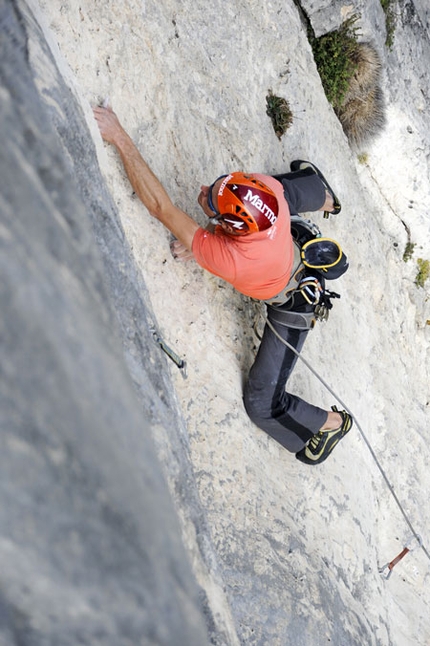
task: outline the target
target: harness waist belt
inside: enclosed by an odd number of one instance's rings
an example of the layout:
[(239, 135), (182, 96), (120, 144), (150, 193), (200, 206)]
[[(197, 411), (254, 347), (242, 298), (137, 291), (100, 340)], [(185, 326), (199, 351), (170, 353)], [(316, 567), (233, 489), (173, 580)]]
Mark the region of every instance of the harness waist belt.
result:
[(287, 284), (278, 294), (271, 298), (264, 301), (267, 305), (278, 306), (285, 304), (291, 297), (292, 293), (298, 286), (305, 270), (301, 257), (301, 250), (298, 244), (294, 241), (294, 246), (293, 269), (289, 280)]

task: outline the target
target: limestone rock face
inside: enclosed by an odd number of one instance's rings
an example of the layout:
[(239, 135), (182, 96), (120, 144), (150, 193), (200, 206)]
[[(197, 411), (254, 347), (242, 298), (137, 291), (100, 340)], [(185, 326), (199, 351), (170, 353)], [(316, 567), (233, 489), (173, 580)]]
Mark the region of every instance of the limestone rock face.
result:
[[(56, 67), (36, 21), (16, 3), (7, 0), (0, 9), (1, 33), (1, 193), (0, 262), (2, 278), (0, 296), (1, 381), (0, 394), (1, 461), (0, 550), (1, 569), (0, 640), (2, 644), (164, 644), (205, 644), (207, 637), (196, 585), (182, 543), (179, 523), (151, 437), (149, 416), (139, 402), (122, 352), (118, 320), (112, 305), (110, 288), (127, 291), (121, 298), (144, 318), (152, 315), (141, 299), (135, 297), (129, 277), (124, 285), (128, 262), (121, 228), (97, 167), (93, 146), (80, 109)], [(171, 415), (164, 410), (168, 401), (168, 381), (150, 367), (155, 353), (148, 333), (141, 332), (141, 351), (147, 356), (146, 377), (156, 395), (147, 394), (159, 423), (171, 424)], [(110, 281), (96, 244), (90, 219), (94, 220), (112, 254), (111, 265), (122, 267)], [(43, 71), (50, 112), (39, 94), (38, 74)], [(32, 69), (30, 49), (40, 49), (39, 70)], [(79, 183), (85, 174), (88, 183)]]
[[(1, 637), (6, 645), (113, 644), (321, 646), (428, 646), (429, 564), (424, 550), (417, 550), (398, 563), (387, 583), (377, 569), (397, 555), (411, 535), (356, 425), (321, 469), (305, 467), (249, 422), (242, 404), (242, 386), (258, 345), (257, 305), (193, 263), (176, 263), (169, 253), (169, 234), (151, 218), (133, 194), (116, 153), (101, 141), (89, 107), (107, 98), (175, 202), (203, 225), (207, 222), (195, 202), (200, 187), (231, 170), (282, 173), (293, 159), (310, 159), (320, 167), (342, 201), (342, 213), (326, 221), (312, 213), (324, 235), (338, 239), (350, 259), (350, 270), (332, 287), (342, 295), (327, 321), (310, 334), (302, 353), (354, 413), (417, 530), (424, 535), (430, 521), (428, 498), (429, 327), (428, 290), (415, 287), (417, 257), (430, 258), (428, 228), (430, 131), (428, 127), (429, 11), (426, 1), (399, 1), (393, 50), (385, 50), (385, 22), (379, 0), (335, 1), (238, 0), (218, 4), (185, 0), (105, 2), (51, 0), (4, 0), (1, 10), (1, 77), (2, 167), (0, 247), (1, 438)], [(381, 82), (387, 106), (387, 124), (379, 139), (365, 148), (365, 163), (357, 158), (323, 92), (306, 33), (303, 10), (318, 35), (338, 26), (354, 9), (362, 12), (363, 41), (374, 43), (382, 59)], [(288, 388), (328, 410), (334, 396), (299, 362)], [(289, 100), (294, 122), (279, 141), (265, 112), (268, 91)], [(187, 379), (153, 342), (152, 328), (187, 362)], [(417, 245), (408, 264), (402, 257), (408, 240)]]

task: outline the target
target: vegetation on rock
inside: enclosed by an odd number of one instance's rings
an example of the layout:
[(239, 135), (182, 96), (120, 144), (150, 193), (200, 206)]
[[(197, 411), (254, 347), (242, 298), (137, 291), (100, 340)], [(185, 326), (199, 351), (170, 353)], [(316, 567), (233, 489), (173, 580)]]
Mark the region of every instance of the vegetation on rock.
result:
[(415, 247), (415, 243), (413, 243), (409, 241), (410, 242), (407, 242), (403, 256), (403, 260), (404, 262), (408, 262), (412, 257)]
[(385, 14), (386, 38), (385, 45), (390, 49), (392, 48), (394, 40), (394, 34), (396, 25), (395, 22), (395, 15), (393, 6), (394, 4), (394, 0), (380, 0), (381, 6)]
[(430, 261), (422, 259), (423, 258), (418, 258), (417, 262), (418, 272), (415, 279), (415, 284), (419, 287), (424, 287), (425, 282), (426, 282), (430, 275)]
[(357, 34), (358, 28), (354, 26), (360, 15), (354, 14), (340, 26), (340, 28), (316, 38), (311, 34), (310, 41), (314, 57), (327, 98), (334, 108), (341, 108), (352, 78), (357, 67), (357, 63), (354, 59), (358, 47)]
[(327, 97), (334, 109), (350, 142), (357, 147), (378, 135), (385, 124), (385, 104), (380, 84), (381, 60), (375, 47), (369, 43), (358, 42), (358, 28), (354, 25), (360, 16), (356, 13), (335, 30), (316, 39), (311, 32), (310, 40), (319, 74)]
[(287, 129), (292, 125), (293, 119), (293, 115), (288, 102), (286, 99), (274, 95), (270, 89), (266, 98), (266, 104), (267, 106), (266, 113), (271, 119), (276, 136), (280, 139)]

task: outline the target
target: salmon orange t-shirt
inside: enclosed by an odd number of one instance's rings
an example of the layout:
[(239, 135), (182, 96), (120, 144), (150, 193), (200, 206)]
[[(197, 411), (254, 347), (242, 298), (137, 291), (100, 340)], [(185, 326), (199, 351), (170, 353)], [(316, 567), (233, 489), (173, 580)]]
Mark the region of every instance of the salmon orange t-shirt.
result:
[(293, 244), (290, 226), (290, 212), (284, 196), (282, 184), (272, 177), (253, 173), (252, 175), (273, 190), (278, 201), (278, 216), (275, 224), (263, 231), (243, 236), (230, 236), (218, 225), (213, 233), (202, 228), (198, 229), (193, 238), (192, 250), (198, 264), (213, 274), (222, 278), (231, 284), (240, 292), (255, 299), (264, 300), (269, 299), (278, 294), (287, 284), (290, 278), (293, 262)]

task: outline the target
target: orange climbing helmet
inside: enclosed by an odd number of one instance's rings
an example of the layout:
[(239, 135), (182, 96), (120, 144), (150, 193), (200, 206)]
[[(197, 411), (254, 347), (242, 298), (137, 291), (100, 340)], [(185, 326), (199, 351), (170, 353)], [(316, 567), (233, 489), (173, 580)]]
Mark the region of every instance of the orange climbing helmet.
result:
[[(276, 222), (278, 215), (278, 203), (275, 193), (266, 185), (251, 175), (239, 172), (235, 172), (228, 175), (222, 176), (216, 180), (209, 189), (208, 200), (209, 207), (213, 210), (217, 217), (233, 227), (236, 233), (243, 235), (265, 230), (272, 226)], [(219, 179), (223, 179), (218, 191), (217, 199), (218, 203), (218, 211), (214, 208), (211, 196), (213, 186)]]

